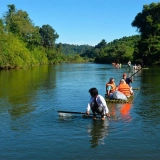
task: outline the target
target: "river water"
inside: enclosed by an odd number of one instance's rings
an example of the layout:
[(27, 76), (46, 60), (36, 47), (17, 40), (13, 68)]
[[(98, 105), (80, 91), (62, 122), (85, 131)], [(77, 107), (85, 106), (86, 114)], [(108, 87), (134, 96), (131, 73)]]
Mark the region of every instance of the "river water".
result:
[(112, 76), (118, 85), (124, 71), (129, 77), (135, 72), (127, 70), (125, 66), (120, 69), (115, 69), (112, 65), (102, 64), (84, 63), (86, 64), (61, 64), (53, 66), (44, 66), (26, 69), (5, 71), (0, 71), (0, 137), (0, 159), (7, 160), (19, 159), (28, 160), (42, 159), (53, 160), (65, 159), (70, 160), (77, 160), (82, 159), (86, 160), (95, 159), (121, 160), (136, 159), (134, 160), (143, 159), (148, 160), (152, 159), (156, 160), (160, 160), (160, 75), (159, 68), (154, 68), (144, 69), (138, 72), (134, 76), (134, 81), (131, 86), (140, 90), (135, 90), (135, 97), (131, 104), (108, 104), (111, 116), (104, 121), (99, 120), (93, 121), (92, 118), (84, 118), (80, 115), (69, 115), (59, 116), (57, 112), (59, 110), (82, 112), (86, 111), (87, 104), (90, 98), (88, 91), (91, 87), (96, 87), (101, 95), (105, 96), (105, 85)]

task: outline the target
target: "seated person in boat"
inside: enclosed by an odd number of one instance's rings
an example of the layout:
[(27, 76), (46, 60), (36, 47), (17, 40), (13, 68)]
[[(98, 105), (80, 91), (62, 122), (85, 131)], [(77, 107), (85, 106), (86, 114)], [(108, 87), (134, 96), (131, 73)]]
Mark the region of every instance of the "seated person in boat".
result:
[(106, 84), (106, 94), (109, 98), (113, 98), (112, 97), (113, 92), (116, 90), (116, 85), (113, 78), (110, 78), (109, 82)]
[(129, 86), (125, 81), (126, 80), (122, 79), (121, 78), (120, 83), (117, 89), (117, 90), (121, 92), (128, 98), (133, 94), (133, 90), (132, 92)]
[(127, 78), (127, 74), (125, 73), (124, 72), (122, 80), (123, 78), (125, 81), (129, 86), (132, 92), (133, 92), (132, 89), (131, 85), (129, 84), (133, 82), (133, 78), (131, 77), (132, 78)]
[(96, 119), (96, 113), (101, 115), (101, 119), (104, 120), (105, 120), (105, 116), (109, 116), (109, 111), (105, 100), (102, 96), (98, 94), (98, 90), (96, 88), (92, 88), (89, 90), (90, 96), (91, 94), (90, 103), (89, 101), (87, 108), (86, 113), (88, 116), (91, 108), (93, 115), (93, 119)]

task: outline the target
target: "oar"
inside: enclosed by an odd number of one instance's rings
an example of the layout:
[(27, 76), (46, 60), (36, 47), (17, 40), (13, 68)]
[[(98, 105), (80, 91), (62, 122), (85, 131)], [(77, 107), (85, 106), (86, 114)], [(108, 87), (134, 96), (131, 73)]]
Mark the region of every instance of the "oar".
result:
[(142, 70), (142, 68), (140, 69), (129, 77), (130, 78), (134, 75), (141, 70)]
[[(60, 115), (60, 113), (73, 114), (81, 114), (86, 117), (93, 116), (93, 114), (87, 115), (86, 113), (82, 112), (78, 112), (64, 111), (57, 111)], [(97, 117), (99, 114), (96, 114)]]
[(59, 113), (64, 113), (77, 114), (85, 114), (87, 113), (81, 112), (77, 112), (65, 111), (56, 111)]

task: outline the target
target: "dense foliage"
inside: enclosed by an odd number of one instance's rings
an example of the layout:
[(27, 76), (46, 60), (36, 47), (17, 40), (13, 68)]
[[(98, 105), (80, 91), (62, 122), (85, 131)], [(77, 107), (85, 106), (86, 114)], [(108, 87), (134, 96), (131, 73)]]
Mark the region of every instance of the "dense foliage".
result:
[(93, 47), (88, 45), (84, 45), (62, 44), (63, 43), (56, 44), (56, 41), (59, 37), (55, 30), (48, 24), (42, 25), (42, 27), (36, 26), (33, 24), (26, 11), (16, 9), (14, 4), (8, 6), (8, 10), (0, 20), (0, 69), (9, 68), (19, 68), (47, 64), (54, 64), (64, 62), (78, 62), (93, 61), (97, 63), (127, 63), (129, 59), (133, 62), (137, 62), (143, 64), (153, 64), (160, 63), (160, 2), (157, 3), (152, 3), (148, 5), (144, 5), (142, 12), (138, 13), (135, 18), (131, 24), (133, 27), (137, 27), (139, 34), (127, 37), (123, 37), (119, 39), (116, 39), (111, 42), (107, 43), (104, 39), (99, 43)]
[(141, 35), (141, 38), (135, 47), (134, 54), (133, 53), (134, 58), (140, 61), (142, 61), (146, 64), (158, 63), (156, 62), (160, 61), (160, 2), (156, 3), (152, 3), (149, 5), (144, 5), (143, 8), (142, 12), (138, 13), (135, 18), (132, 24), (133, 27), (137, 27), (137, 32), (138, 30)]
[(137, 36), (124, 37), (120, 39), (117, 39), (107, 44), (107, 43), (104, 39), (92, 49), (88, 50), (82, 54), (80, 55), (83, 57), (87, 57), (92, 58), (94, 59), (96, 63), (113, 63), (111, 62), (120, 63), (125, 63), (129, 61), (127, 60), (133, 60), (133, 55), (135, 43), (136, 44), (140, 38), (140, 36), (139, 35), (135, 35)]
[(83, 53), (82, 56), (85, 57), (94, 58), (96, 63), (109, 63), (116, 62), (123, 63), (128, 61), (129, 60), (133, 61), (137, 63), (141, 63), (142, 65), (155, 64), (160, 64), (160, 11), (160, 2), (156, 3), (152, 3), (148, 5), (144, 5), (143, 8), (142, 12), (138, 13), (135, 18), (131, 24), (133, 27), (137, 27), (137, 31), (139, 32), (139, 35), (132, 36), (128, 37), (124, 37), (122, 38), (109, 43), (105, 42), (105, 40), (102, 40), (99, 44), (94, 47), (94, 49), (91, 49)]
[(68, 55), (81, 54), (87, 50), (91, 49), (94, 47), (87, 45), (80, 45), (66, 44), (61, 44), (61, 50), (63, 54)]
[[(65, 49), (69, 48), (63, 46), (62, 44), (55, 44), (56, 40), (59, 36), (53, 28), (49, 25), (43, 25), (42, 27), (34, 26), (34, 25), (28, 15), (27, 12), (21, 10), (17, 10), (13, 4), (12, 5), (8, 5), (8, 10), (4, 15), (2, 19), (0, 19), (0, 68), (2, 69), (19, 68), (38, 65), (47, 64), (53, 64), (63, 62), (63, 61), (82, 62), (84, 61), (82, 57), (78, 56), (79, 55), (70, 56), (72, 53), (68, 56), (62, 53), (64, 52), (65, 54)], [(88, 48), (89, 46), (76, 46), (76, 45), (71, 49), (67, 51), (69, 52), (76, 48), (76, 51), (81, 53), (81, 52), (85, 50), (86, 47)]]

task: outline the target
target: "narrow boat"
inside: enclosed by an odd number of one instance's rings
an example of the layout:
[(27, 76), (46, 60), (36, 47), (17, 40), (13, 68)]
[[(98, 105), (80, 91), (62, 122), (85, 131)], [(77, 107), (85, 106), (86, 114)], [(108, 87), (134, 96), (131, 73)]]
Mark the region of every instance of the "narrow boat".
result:
[(134, 95), (133, 95), (128, 98), (126, 99), (128, 100), (116, 99), (111, 99), (108, 97), (107, 96), (105, 93), (105, 98), (106, 102), (111, 103), (129, 103), (133, 102), (134, 98), (137, 96), (138, 92), (140, 89), (141, 88), (133, 88), (134, 92)]
[(105, 96), (105, 98), (106, 102), (113, 103), (130, 103), (132, 101), (133, 97), (134, 96), (130, 96), (129, 98), (126, 99), (128, 100), (115, 99), (111, 99)]

